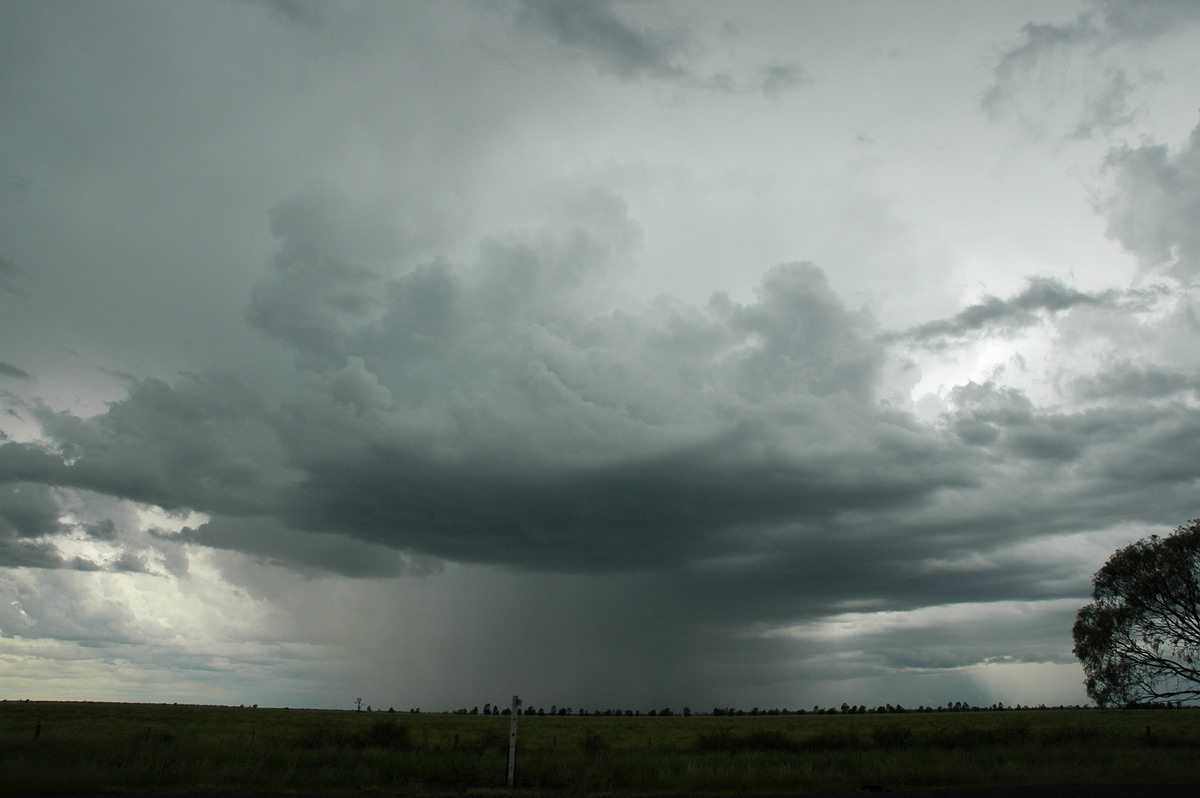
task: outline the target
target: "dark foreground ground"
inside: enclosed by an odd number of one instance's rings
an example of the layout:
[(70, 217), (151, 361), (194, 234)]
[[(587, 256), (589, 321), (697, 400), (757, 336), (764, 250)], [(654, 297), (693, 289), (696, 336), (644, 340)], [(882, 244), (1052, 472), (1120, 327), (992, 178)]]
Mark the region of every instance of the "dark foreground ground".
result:
[[(950, 788), (889, 792), (893, 798), (1200, 798), (1200, 785), (1078, 785), (1070, 786), (993, 787)], [(843, 798), (848, 795), (861, 796), (872, 794), (868, 789), (855, 793), (809, 795), (804, 798)]]
[[(967, 787), (893, 791), (881, 786), (865, 786), (862, 790), (850, 793), (832, 793), (778, 794), (759, 796), (737, 795), (708, 797), (713, 798), (848, 798), (887, 792), (893, 798), (1200, 798), (1200, 784), (1188, 785), (1173, 784), (1167, 785), (1094, 785), (1003, 787)], [(136, 798), (298, 798), (294, 795), (278, 796), (225, 793), (188, 793), (184, 794), (138, 794)], [(112, 798), (99, 795), (59, 796), (56, 798)], [(351, 795), (333, 796), (309, 796), (305, 798), (356, 798)], [(520, 795), (521, 791), (496, 791), (496, 795)], [(385, 798), (387, 793), (373, 793), (369, 798)], [(573, 798), (569, 794), (551, 798)], [(530, 796), (547, 797), (538, 792)]]

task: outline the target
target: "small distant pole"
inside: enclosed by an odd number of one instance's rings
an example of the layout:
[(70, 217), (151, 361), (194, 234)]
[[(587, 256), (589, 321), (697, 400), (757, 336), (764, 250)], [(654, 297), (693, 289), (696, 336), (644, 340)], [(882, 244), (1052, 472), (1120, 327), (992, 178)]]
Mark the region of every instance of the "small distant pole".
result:
[(521, 700), (517, 695), (512, 696), (510, 727), (510, 734), (508, 755), (507, 776), (507, 786), (511, 789), (514, 785), (516, 754), (517, 724)]

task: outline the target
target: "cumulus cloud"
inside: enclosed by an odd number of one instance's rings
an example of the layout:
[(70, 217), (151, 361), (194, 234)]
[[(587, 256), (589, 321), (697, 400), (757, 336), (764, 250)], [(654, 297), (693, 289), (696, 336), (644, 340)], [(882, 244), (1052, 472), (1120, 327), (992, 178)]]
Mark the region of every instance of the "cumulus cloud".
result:
[(46, 486), (27, 483), (12, 483), (1, 486), (5, 497), (0, 504), (0, 533), (10, 537), (29, 538), (36, 538), (58, 533), (62, 529), (59, 519), (61, 514), (58, 503)]
[(1188, 284), (1200, 273), (1200, 233), (1195, 222), (1200, 216), (1200, 126), (1196, 126), (1185, 145), (1173, 151), (1163, 144), (1147, 144), (1136, 147), (1127, 146), (1111, 149), (1105, 162), (1114, 180), (1114, 187), (1103, 207), (1107, 215), (1109, 235), (1138, 257), (1146, 269), (1171, 275)]

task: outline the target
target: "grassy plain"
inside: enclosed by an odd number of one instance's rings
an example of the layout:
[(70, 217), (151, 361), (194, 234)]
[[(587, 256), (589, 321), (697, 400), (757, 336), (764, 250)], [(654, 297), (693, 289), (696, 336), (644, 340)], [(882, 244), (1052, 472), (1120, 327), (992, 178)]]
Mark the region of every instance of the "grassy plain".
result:
[[(790, 793), (855, 791), (872, 784), (891, 789), (994, 785), (1116, 783), (1200, 783), (1200, 711), (1007, 710), (970, 712), (845, 715), (679, 717), (521, 716), (518, 735), (517, 793), (575, 794)], [(451, 794), (504, 795), (509, 717), (496, 716), (98, 703), (0, 702), (0, 795), (174, 792)]]

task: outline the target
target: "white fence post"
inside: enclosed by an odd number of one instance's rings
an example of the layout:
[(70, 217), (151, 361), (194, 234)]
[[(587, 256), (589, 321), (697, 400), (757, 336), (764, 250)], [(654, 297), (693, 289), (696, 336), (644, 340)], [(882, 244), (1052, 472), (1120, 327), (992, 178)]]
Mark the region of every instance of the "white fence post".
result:
[(521, 702), (518, 696), (514, 695), (512, 698), (507, 773), (507, 785), (510, 789), (514, 784), (516, 755), (517, 724)]

